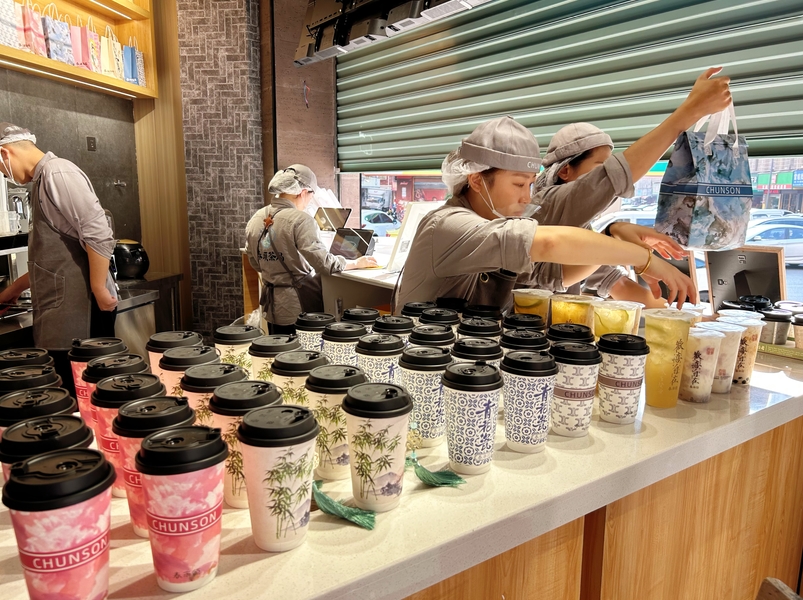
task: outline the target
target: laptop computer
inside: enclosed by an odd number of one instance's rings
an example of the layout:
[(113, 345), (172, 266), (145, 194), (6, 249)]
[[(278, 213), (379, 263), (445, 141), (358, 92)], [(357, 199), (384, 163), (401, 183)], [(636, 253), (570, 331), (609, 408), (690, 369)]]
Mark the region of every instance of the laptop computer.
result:
[(352, 208), (331, 208), (319, 207), (316, 212), (314, 218), (321, 231), (335, 231), (344, 227), (352, 211)]
[(365, 256), (369, 256), (373, 254), (375, 242), (373, 238), (373, 231), (368, 229), (339, 228), (336, 233), (334, 240), (330, 248), (331, 254), (342, 256), (348, 259), (353, 260)]

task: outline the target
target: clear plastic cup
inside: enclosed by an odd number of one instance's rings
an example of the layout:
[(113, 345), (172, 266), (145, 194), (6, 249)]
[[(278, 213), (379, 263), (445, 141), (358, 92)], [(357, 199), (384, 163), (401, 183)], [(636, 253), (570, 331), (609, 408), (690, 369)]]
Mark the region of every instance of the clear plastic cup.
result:
[(644, 307), (642, 303), (622, 301), (605, 301), (593, 303), (594, 317), (594, 335), (597, 340), (604, 334), (629, 334), (636, 335), (638, 331), (641, 312)]
[(709, 401), (716, 372), (716, 368), (721, 344), (725, 337), (723, 333), (709, 329), (692, 327), (689, 331), (679, 394), (679, 399), (687, 402), (704, 403)]
[(739, 351), (742, 334), (746, 329), (736, 324), (714, 321), (698, 323), (698, 328), (721, 332), (725, 336), (721, 343), (712, 388), (712, 393), (725, 394), (731, 391), (733, 375)]
[(742, 334), (739, 351), (737, 356), (732, 383), (735, 385), (748, 385), (754, 368), (757, 355), (761, 331), (766, 324), (763, 320), (727, 317), (719, 317), (717, 321), (732, 323), (746, 328)]
[(650, 349), (645, 370), (646, 404), (658, 408), (670, 408), (676, 406), (679, 392), (688, 334), (695, 315), (687, 312), (668, 309), (647, 309), (643, 311), (645, 322), (645, 337)]
[(514, 303), (514, 309), (516, 313), (533, 314), (541, 316), (545, 325), (548, 321), (550, 304), (550, 299), (554, 293), (546, 290), (528, 289), (513, 289)]
[(593, 330), (594, 326), (594, 305), (603, 301), (599, 298), (585, 295), (557, 294), (551, 296), (551, 324), (568, 323), (585, 325)]

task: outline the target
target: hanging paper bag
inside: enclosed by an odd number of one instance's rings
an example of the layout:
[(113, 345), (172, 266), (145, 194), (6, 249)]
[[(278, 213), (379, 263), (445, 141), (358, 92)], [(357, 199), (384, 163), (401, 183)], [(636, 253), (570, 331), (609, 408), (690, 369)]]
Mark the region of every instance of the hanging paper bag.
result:
[(102, 74), (120, 79), (123, 79), (124, 73), (122, 48), (116, 36), (110, 26), (106, 26), (105, 34), (101, 39), (101, 70)]
[(80, 17), (76, 17), (78, 25), (72, 25), (70, 22), (70, 33), (71, 45), (76, 66), (87, 69), (90, 69), (90, 61), (88, 48), (83, 43), (84, 39), (82, 35), (82, 22)]
[(15, 2), (12, 0), (0, 0), (0, 44), (14, 48), (19, 48), (20, 44), (17, 32), (17, 28), (15, 10)]
[(135, 37), (134, 39), (134, 43), (136, 63), (136, 67), (138, 83), (140, 86), (147, 87), (145, 72), (144, 60), (144, 56), (143, 52), (138, 49), (138, 45)]
[[(744, 245), (750, 215), (753, 193), (745, 138), (738, 135), (733, 104), (727, 110), (711, 116), (706, 133), (698, 132), (708, 117), (699, 121), (694, 131), (682, 132), (676, 142), (661, 184), (655, 227), (657, 231), (667, 234), (689, 250), (728, 250)], [(732, 121), (734, 134), (727, 134)]]
[(18, 3), (14, 3), (15, 19), (19, 48), (26, 51), (32, 51), (27, 45), (25, 37), (24, 28), (23, 6)]
[(139, 84), (137, 75), (135, 39), (130, 37), (129, 40), (129, 45), (123, 47), (124, 78), (126, 82), (134, 84)]
[(85, 47), (89, 57), (88, 68), (92, 71), (98, 73), (102, 73), (101, 56), (101, 50), (100, 37), (95, 28), (90, 16), (87, 21), (87, 26), (83, 28), (81, 33), (82, 37), (82, 43)]
[(38, 5), (31, 5), (30, 0), (27, 0), (26, 5), (22, 7), (24, 33), (27, 47), (34, 53), (41, 56), (47, 56), (47, 48), (44, 36), (41, 17)]
[(75, 64), (70, 34), (70, 27), (67, 22), (62, 21), (55, 4), (49, 3), (43, 12), (42, 21), (48, 56), (52, 59), (74, 66)]

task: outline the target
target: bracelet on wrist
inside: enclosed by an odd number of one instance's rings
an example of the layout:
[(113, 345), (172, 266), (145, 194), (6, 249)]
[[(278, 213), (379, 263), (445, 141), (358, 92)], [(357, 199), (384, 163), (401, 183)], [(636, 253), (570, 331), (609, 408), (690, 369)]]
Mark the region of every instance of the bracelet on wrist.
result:
[(653, 255), (652, 250), (648, 248), (647, 250), (648, 252), (648, 259), (645, 265), (641, 271), (635, 270), (636, 275), (639, 276), (643, 275), (649, 268), (650, 267)]

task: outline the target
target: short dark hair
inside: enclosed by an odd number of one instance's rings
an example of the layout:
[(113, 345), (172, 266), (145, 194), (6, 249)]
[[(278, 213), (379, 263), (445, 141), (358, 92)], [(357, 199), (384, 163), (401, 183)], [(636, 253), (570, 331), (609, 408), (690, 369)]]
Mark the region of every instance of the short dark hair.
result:
[[(572, 167), (576, 167), (585, 160), (590, 157), (595, 148), (593, 148), (585, 151), (571, 160), (567, 165)], [(558, 176), (556, 183), (560, 184), (567, 183)]]

